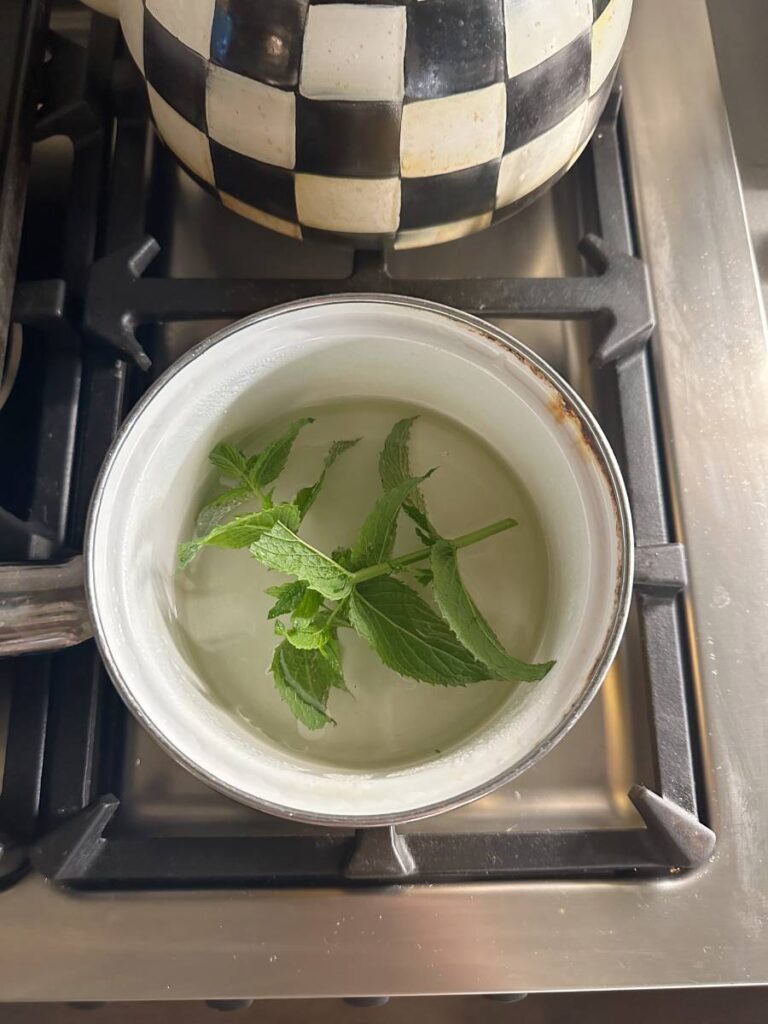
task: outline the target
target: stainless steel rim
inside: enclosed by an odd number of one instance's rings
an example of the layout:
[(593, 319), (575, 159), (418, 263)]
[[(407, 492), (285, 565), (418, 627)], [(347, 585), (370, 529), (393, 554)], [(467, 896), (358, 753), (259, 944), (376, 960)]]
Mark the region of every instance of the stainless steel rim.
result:
[[(238, 321), (207, 338), (173, 363), (152, 385), (126, 418), (101, 468), (91, 500), (85, 534), (86, 592), (97, 645), (119, 694), (132, 713), (156, 742), (191, 774), (220, 793), (243, 804), (280, 817), (316, 825), (346, 827), (368, 827), (398, 824), (422, 819), (453, 810), (486, 795), (516, 778), (548, 753), (575, 724), (593, 700), (617, 652), (625, 628), (631, 599), (634, 564), (633, 534), (630, 507), (620, 469), (608, 441), (588, 407), (566, 381), (532, 350), (505, 332), (479, 318), (444, 305), (403, 296), (365, 293), (359, 295), (341, 294), (304, 299), (276, 306)], [(554, 729), (526, 756), (489, 781), (449, 799), (395, 815), (338, 815), (308, 814), (261, 799), (224, 782), (200, 768), (158, 730), (131, 693), (113, 657), (103, 630), (96, 599), (92, 564), (97, 520), (106, 482), (116, 458), (144, 410), (170, 380), (209, 348), (254, 324), (306, 307), (356, 303), (376, 303), (429, 311), (471, 327), (490, 340), (501, 344), (527, 364), (532, 364), (563, 397), (587, 433), (612, 492), (620, 545), (620, 562), (616, 582), (613, 615), (599, 655), (593, 665), (584, 689)]]

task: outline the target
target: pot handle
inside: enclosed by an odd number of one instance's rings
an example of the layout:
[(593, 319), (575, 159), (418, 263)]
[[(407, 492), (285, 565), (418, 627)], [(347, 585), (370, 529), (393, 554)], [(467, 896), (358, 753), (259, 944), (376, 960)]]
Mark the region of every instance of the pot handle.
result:
[(93, 635), (85, 594), (83, 555), (77, 555), (62, 563), (16, 564), (0, 564), (0, 655), (24, 654), (55, 650), (81, 643)]

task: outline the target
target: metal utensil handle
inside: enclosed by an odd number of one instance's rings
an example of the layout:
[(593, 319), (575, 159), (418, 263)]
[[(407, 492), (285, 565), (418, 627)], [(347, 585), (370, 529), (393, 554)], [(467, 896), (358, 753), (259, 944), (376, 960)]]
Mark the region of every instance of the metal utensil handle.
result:
[(65, 562), (56, 564), (12, 564), (0, 565), (0, 655), (24, 654), (64, 648), (80, 643), (93, 635), (85, 594), (83, 556), (77, 555)]

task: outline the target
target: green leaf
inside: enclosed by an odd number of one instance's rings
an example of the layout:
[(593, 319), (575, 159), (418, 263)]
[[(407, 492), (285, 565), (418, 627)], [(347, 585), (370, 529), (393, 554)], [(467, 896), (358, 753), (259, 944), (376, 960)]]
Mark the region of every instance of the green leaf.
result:
[(329, 664), (332, 672), (332, 678), (331, 685), (336, 688), (349, 692), (349, 691), (344, 679), (341, 657), (341, 651), (336, 630), (332, 629), (329, 641), (321, 650), (323, 656)]
[(248, 460), (246, 468), (248, 482), (253, 486), (259, 489), (276, 480), (284, 469), (296, 438), (301, 429), (315, 420), (310, 417), (304, 417), (293, 422), (282, 436), (269, 444), (262, 452)]
[(332, 551), (332, 559), (347, 569), (351, 569), (352, 563), (352, 553), (350, 547), (338, 547)]
[(375, 565), (388, 560), (391, 555), (396, 533), (397, 518), (405, 499), (435, 470), (430, 470), (426, 475), (409, 478), (383, 494), (377, 501), (363, 525), (352, 549), (351, 557), (353, 569)]
[(346, 569), (298, 537), (293, 530), (278, 522), (272, 529), (262, 535), (250, 548), (251, 554), (264, 565), (302, 580), (325, 597), (339, 601), (350, 593), (352, 586), (352, 576)]
[(545, 677), (555, 663), (530, 664), (510, 656), (506, 651), (466, 590), (459, 572), (456, 550), (446, 540), (438, 540), (432, 548), (430, 557), (433, 573), (433, 590), (435, 599), (441, 612), (453, 631), (465, 647), (479, 660), (489, 667), (493, 678), (510, 681), (538, 681)]
[(386, 665), (402, 675), (438, 685), (460, 685), (490, 679), (490, 674), (486, 666), (477, 661), (462, 645), (448, 626), (423, 600), (417, 593), (400, 581), (391, 577), (380, 577), (357, 585), (350, 599), (350, 617), (353, 627), (372, 647)]
[(213, 466), (217, 468), (230, 478), (245, 481), (248, 470), (248, 461), (241, 449), (229, 443), (222, 442), (216, 445), (210, 453), (209, 459)]
[(320, 609), (323, 603), (323, 596), (315, 590), (311, 589), (307, 589), (301, 600), (294, 610), (293, 617), (295, 621), (308, 621), (312, 620)]
[[(423, 520), (424, 526), (416, 525), (415, 532), (424, 545), (431, 546), (439, 536), (428, 520), (424, 516)], [(406, 512), (415, 523), (419, 523), (422, 514), (416, 510), (403, 506)]]
[(316, 500), (324, 483), (327, 473), (339, 456), (357, 444), (361, 438), (333, 442), (324, 460), (323, 470), (314, 485), (303, 488), (297, 493), (294, 503), (299, 507), (302, 520)]
[(311, 730), (317, 730), (329, 723), (335, 723), (325, 710), (334, 675), (333, 671), (318, 650), (298, 650), (284, 640), (275, 650), (271, 669), (277, 689), (295, 717)]
[(180, 543), (177, 555), (177, 571), (183, 571), (191, 563), (198, 553), (202, 546), (200, 542), (196, 541)]
[(326, 647), (330, 639), (330, 634), (324, 622), (299, 622), (287, 627), (279, 620), (275, 625), (275, 632), (297, 648), (308, 650), (321, 650)]
[(433, 575), (432, 570), (420, 568), (414, 568), (412, 572), (417, 581), (423, 586), (428, 586), (432, 584), (433, 580)]
[(266, 593), (277, 599), (267, 615), (269, 620), (292, 612), (299, 605), (307, 590), (307, 584), (298, 580), (293, 580), (277, 586), (267, 588)]
[(349, 620), (347, 602), (344, 602), (343, 606), (334, 610), (334, 622), (336, 626), (343, 626), (351, 628), (351, 624)]
[(216, 526), (223, 522), (228, 516), (232, 512), (243, 503), (255, 497), (254, 493), (250, 487), (238, 486), (229, 489), (202, 507), (197, 518), (196, 527), (197, 532), (202, 535), (207, 533)]
[(179, 548), (178, 559), (178, 569), (185, 569), (204, 546), (211, 546), (232, 549), (250, 547), (266, 532), (278, 524), (286, 524), (297, 529), (299, 521), (298, 509), (293, 504), (283, 504), (233, 519), (229, 522), (215, 527), (206, 535), (189, 542), (182, 543)]
[[(383, 489), (388, 492), (414, 476), (410, 466), (410, 454), (409, 449), (411, 429), (417, 415), (397, 422), (386, 439), (379, 460), (379, 474)], [(403, 509), (419, 528), (419, 537), (427, 544), (437, 535), (428, 519), (425, 501), (420, 490), (415, 489), (403, 503)]]

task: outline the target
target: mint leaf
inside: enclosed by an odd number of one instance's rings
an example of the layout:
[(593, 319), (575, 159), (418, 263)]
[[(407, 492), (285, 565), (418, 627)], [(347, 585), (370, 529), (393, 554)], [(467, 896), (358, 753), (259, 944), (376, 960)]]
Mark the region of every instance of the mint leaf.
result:
[(346, 569), (298, 537), (293, 530), (278, 522), (272, 529), (262, 535), (250, 548), (251, 554), (260, 562), (266, 566), (296, 577), (327, 598), (339, 601), (350, 593), (352, 586), (352, 576)]
[(269, 620), (292, 612), (300, 603), (308, 589), (306, 583), (298, 580), (294, 580), (274, 587), (267, 588), (266, 593), (277, 599), (267, 615)]
[(428, 586), (432, 584), (433, 580), (433, 573), (430, 569), (414, 568), (412, 572), (417, 581), (423, 586)]
[(337, 459), (341, 455), (359, 442), (360, 438), (352, 440), (346, 440), (333, 442), (324, 460), (323, 470), (314, 485), (303, 488), (297, 493), (294, 502), (300, 510), (302, 520), (315, 501), (322, 488), (328, 471)]
[(301, 599), (294, 609), (291, 626), (287, 627), (279, 620), (275, 625), (275, 632), (289, 641), (292, 645), (301, 649), (324, 649), (334, 635), (333, 629), (330, 623), (330, 614), (323, 606), (323, 597), (316, 590), (306, 589)]
[(459, 572), (456, 551), (450, 543), (439, 539), (432, 548), (430, 556), (433, 575), (433, 590), (435, 599), (442, 614), (462, 644), (479, 660), (489, 667), (493, 678), (510, 681), (537, 681), (543, 679), (555, 663), (530, 664), (510, 656), (506, 651), (466, 590)]
[[(379, 474), (383, 489), (388, 492), (414, 476), (410, 466), (410, 455), (409, 448), (411, 427), (418, 417), (415, 416), (398, 421), (393, 427), (386, 439), (379, 460)], [(420, 539), (428, 544), (436, 535), (427, 515), (426, 506), (423, 496), (417, 487), (403, 503), (403, 510), (417, 524)]]
[(247, 480), (253, 487), (260, 489), (277, 479), (284, 469), (296, 438), (301, 429), (315, 420), (310, 417), (304, 417), (293, 422), (284, 435), (272, 442), (260, 453), (247, 460), (246, 468)]
[(177, 556), (177, 571), (183, 571), (191, 563), (198, 553), (202, 546), (201, 542), (195, 541), (184, 542), (179, 545)]
[(294, 621), (309, 621), (313, 619), (323, 604), (323, 596), (315, 590), (311, 589), (307, 589), (301, 600), (294, 610), (293, 615)]
[(341, 658), (341, 651), (336, 630), (331, 630), (329, 641), (321, 650), (323, 656), (329, 664), (332, 674), (331, 685), (336, 688), (349, 692), (344, 679)]
[(331, 558), (347, 569), (351, 569), (352, 563), (352, 553), (350, 547), (338, 547), (332, 551)]
[(200, 510), (196, 523), (196, 529), (199, 534), (205, 534), (225, 520), (229, 514), (246, 501), (254, 498), (254, 493), (250, 487), (238, 486), (229, 489), (209, 502)]
[(448, 626), (423, 600), (417, 593), (400, 581), (391, 577), (380, 577), (357, 585), (352, 593), (349, 605), (351, 622), (356, 631), (368, 642), (386, 665), (402, 675), (438, 685), (460, 685), (490, 679), (490, 671), (466, 650)]
[(351, 552), (351, 562), (354, 569), (375, 565), (388, 560), (391, 555), (396, 533), (397, 518), (405, 499), (435, 470), (430, 470), (427, 474), (407, 479), (382, 495), (365, 521)]
[(178, 559), (178, 569), (185, 569), (196, 556), (203, 547), (210, 546), (232, 549), (249, 547), (265, 533), (279, 523), (297, 528), (299, 521), (298, 509), (293, 504), (284, 504), (236, 518), (229, 522), (215, 527), (206, 535), (189, 542), (182, 543), (179, 548)]
[(248, 461), (241, 449), (229, 443), (222, 442), (216, 445), (209, 455), (209, 461), (225, 475), (236, 480), (245, 480), (248, 472)]
[(336, 723), (325, 711), (329, 693), (335, 677), (333, 671), (318, 650), (300, 650), (283, 641), (275, 650), (271, 666), (275, 684), (281, 696), (295, 717), (311, 730), (317, 730), (329, 723)]
[(348, 605), (346, 600), (341, 607), (337, 607), (333, 612), (334, 618), (334, 622), (336, 626), (343, 626), (351, 628), (351, 624), (348, 615)]
[[(391, 490), (414, 476), (410, 468), (409, 449), (410, 432), (413, 424), (418, 417), (414, 416), (399, 421), (394, 425), (386, 439), (379, 460), (379, 474), (382, 486), (385, 491)], [(416, 507), (425, 511), (424, 498), (417, 492), (411, 496), (410, 502)]]
[(287, 628), (280, 620), (275, 623), (275, 632), (286, 639), (290, 644), (297, 648), (307, 650), (321, 650), (327, 646), (330, 638), (330, 634), (324, 621), (316, 622), (303, 622), (295, 623)]

